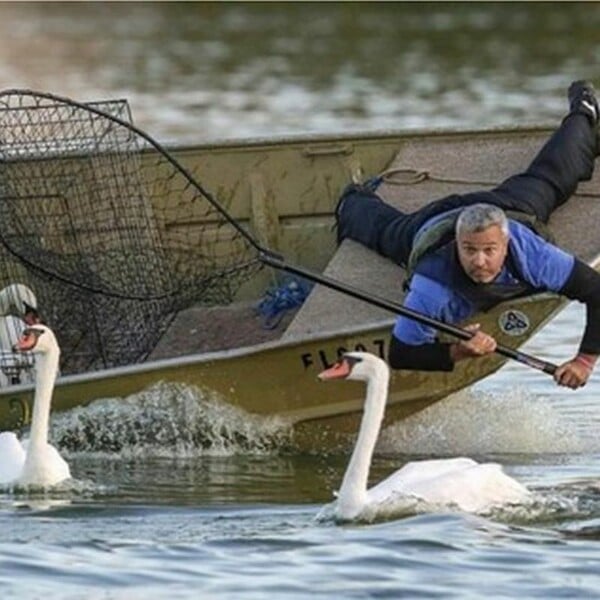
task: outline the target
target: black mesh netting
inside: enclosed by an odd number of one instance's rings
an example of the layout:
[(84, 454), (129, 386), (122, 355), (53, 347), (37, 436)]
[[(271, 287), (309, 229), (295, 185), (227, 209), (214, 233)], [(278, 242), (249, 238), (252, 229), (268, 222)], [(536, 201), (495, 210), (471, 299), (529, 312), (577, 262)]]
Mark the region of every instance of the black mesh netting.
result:
[(226, 304), (232, 301), (239, 286), (261, 267), (245, 240), (197, 186), (137, 130), (126, 127), (132, 121), (126, 101), (81, 104), (47, 94), (12, 90), (0, 93), (0, 286), (23, 282), (35, 292), (41, 312), (58, 335), (62, 349), (62, 369), (64, 373), (122, 365), (140, 361), (152, 350), (177, 311), (195, 304)]

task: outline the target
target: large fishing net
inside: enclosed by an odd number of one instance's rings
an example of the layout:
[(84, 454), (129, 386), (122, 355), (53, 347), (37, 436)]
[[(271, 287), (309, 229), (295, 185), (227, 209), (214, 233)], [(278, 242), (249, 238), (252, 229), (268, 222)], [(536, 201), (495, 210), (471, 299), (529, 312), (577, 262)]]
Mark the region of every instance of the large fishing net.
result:
[(58, 332), (62, 351), (62, 372), (70, 373), (129, 364), (143, 360), (154, 347), (178, 311), (196, 304), (227, 304), (233, 300), (241, 284), (254, 275), (261, 265), (244, 239), (202, 191), (171, 160), (131, 125), (131, 115), (126, 101), (81, 104), (47, 94), (18, 90), (0, 92), (0, 287), (22, 282), (35, 292), (43, 317)]

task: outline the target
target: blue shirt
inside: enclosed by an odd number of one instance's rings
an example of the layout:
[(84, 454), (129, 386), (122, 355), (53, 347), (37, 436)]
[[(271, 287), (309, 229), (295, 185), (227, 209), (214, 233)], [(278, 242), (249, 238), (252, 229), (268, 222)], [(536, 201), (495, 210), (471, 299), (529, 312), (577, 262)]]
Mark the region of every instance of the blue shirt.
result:
[[(523, 224), (509, 220), (509, 245), (510, 251), (516, 262), (522, 279), (538, 291), (558, 292), (565, 284), (574, 266), (574, 256), (551, 244), (540, 237)], [(459, 294), (446, 285), (415, 272), (411, 279), (410, 287), (403, 304), (408, 308), (445, 323), (454, 324), (472, 316), (476, 311), (475, 306), (463, 296)], [(437, 334), (435, 329), (400, 315), (396, 321), (392, 334), (400, 341), (407, 344), (418, 345), (434, 342)], [(499, 283), (507, 283), (515, 279), (505, 265), (495, 281)]]

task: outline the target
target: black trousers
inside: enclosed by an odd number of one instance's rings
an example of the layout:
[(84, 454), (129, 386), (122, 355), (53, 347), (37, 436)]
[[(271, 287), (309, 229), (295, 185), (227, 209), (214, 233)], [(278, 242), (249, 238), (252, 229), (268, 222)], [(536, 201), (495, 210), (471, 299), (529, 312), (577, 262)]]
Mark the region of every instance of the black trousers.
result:
[(451, 195), (435, 201), (412, 213), (404, 213), (386, 203), (374, 192), (364, 186), (353, 184), (347, 187), (340, 198), (336, 212), (339, 242), (346, 238), (355, 240), (400, 264), (405, 266), (411, 251), (415, 234), (426, 221), (440, 213), (478, 203), (489, 203), (503, 209), (527, 213), (546, 223), (552, 212), (572, 195), (580, 181), (588, 180), (592, 177), (597, 150), (596, 128), (584, 114), (574, 113), (567, 116), (545, 144), (525, 171), (509, 178), (492, 190)]

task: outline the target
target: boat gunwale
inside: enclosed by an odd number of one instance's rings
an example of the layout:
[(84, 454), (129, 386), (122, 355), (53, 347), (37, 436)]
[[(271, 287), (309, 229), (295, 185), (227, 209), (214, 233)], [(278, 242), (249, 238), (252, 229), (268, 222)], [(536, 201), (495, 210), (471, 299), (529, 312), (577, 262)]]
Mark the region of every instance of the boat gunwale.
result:
[(271, 136), (264, 136), (232, 138), (211, 138), (191, 144), (187, 143), (167, 142), (164, 147), (176, 152), (211, 150), (230, 150), (234, 148), (250, 148), (287, 145), (297, 145), (311, 143), (317, 144), (340, 141), (376, 141), (406, 138), (422, 138), (470, 135), (482, 135), (542, 133), (553, 130), (555, 125), (548, 123), (534, 123), (526, 125), (496, 125), (485, 128), (433, 128), (360, 130), (341, 133), (329, 132), (316, 132), (294, 133)]

